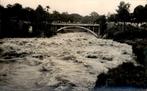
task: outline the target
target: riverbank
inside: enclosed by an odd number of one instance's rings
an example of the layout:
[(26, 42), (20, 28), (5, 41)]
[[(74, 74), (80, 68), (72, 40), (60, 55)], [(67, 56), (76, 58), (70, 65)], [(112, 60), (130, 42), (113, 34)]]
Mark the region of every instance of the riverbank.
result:
[(139, 64), (138, 66), (131, 64), (124, 64), (120, 65), (116, 68), (109, 70), (107, 74), (103, 73), (101, 74), (97, 77), (98, 79), (96, 83), (95, 88), (104, 87), (106, 88), (117, 87), (115, 88), (119, 87), (130, 88), (130, 87), (135, 88), (147, 88), (146, 83), (147, 83), (147, 79), (144, 78), (147, 78), (147, 35), (146, 37), (147, 32), (146, 28), (143, 28), (131, 25), (132, 24), (127, 24), (124, 29), (124, 26), (119, 24), (113, 24), (112, 26), (107, 28), (107, 30), (105, 30), (105, 35), (102, 36), (102, 37), (107, 39), (111, 39), (118, 42), (123, 43), (125, 43), (133, 47), (132, 48), (132, 49), (135, 56), (135, 61)]

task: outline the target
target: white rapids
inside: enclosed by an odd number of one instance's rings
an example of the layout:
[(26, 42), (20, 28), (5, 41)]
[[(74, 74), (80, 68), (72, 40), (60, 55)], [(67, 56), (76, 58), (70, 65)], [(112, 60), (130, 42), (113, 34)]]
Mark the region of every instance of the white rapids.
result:
[(130, 45), (120, 43), (112, 41), (113, 40), (98, 39), (91, 34), (79, 32), (80, 33), (71, 33), (59, 34), (53, 37), (49, 38), (10, 38), (0, 39), (0, 47), (1, 51), (0, 64), (0, 89), (6, 89), (2, 91), (6, 91), (19, 91), (75, 91), (90, 91), (94, 86), (98, 75), (103, 72), (107, 72), (108, 70), (116, 67), (124, 62), (134, 62), (132, 48)]

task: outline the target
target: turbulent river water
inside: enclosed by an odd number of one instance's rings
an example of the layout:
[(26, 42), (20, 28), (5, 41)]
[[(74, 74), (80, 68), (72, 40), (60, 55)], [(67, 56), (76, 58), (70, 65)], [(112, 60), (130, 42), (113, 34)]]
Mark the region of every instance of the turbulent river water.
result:
[(0, 91), (91, 91), (95, 85), (95, 83), (99, 74), (108, 72), (109, 69), (115, 68), (119, 65), (125, 62), (131, 62), (135, 63), (134, 58), (132, 51), (132, 47), (126, 44), (115, 42), (111, 40), (98, 39), (92, 35), (87, 33), (80, 32), (76, 33), (71, 33), (59, 34), (53, 37), (49, 38), (8, 38), (0, 39)]

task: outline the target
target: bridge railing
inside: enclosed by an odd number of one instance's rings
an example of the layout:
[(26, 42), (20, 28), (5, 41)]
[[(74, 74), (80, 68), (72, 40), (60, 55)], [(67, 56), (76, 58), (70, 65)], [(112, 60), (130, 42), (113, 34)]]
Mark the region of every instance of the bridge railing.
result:
[(69, 23), (52, 23), (52, 25), (54, 25), (59, 26), (57, 25), (62, 26), (95, 26), (99, 27), (99, 24), (81, 24)]

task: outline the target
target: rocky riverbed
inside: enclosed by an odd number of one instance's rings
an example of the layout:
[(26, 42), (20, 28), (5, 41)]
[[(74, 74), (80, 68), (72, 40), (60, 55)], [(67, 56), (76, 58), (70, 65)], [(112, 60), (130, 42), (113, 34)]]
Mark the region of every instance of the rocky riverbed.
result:
[(125, 62), (131, 62), (135, 63), (134, 58), (132, 51), (132, 47), (126, 44), (115, 42), (111, 40), (98, 39), (91, 34), (79, 32), (80, 33), (71, 33), (59, 34), (53, 37), (49, 38), (8, 38), (0, 39), (0, 89), (3, 91), (60, 91), (89, 91), (93, 89), (95, 85), (98, 75), (102, 73), (107, 73), (110, 69), (115, 68), (119, 65)]

